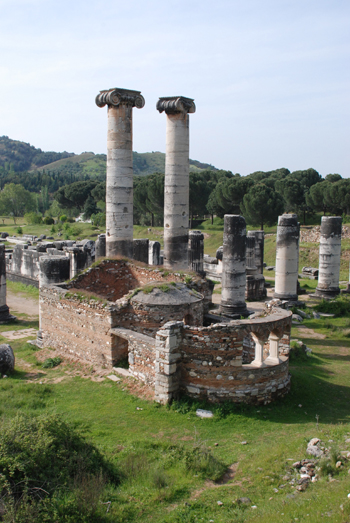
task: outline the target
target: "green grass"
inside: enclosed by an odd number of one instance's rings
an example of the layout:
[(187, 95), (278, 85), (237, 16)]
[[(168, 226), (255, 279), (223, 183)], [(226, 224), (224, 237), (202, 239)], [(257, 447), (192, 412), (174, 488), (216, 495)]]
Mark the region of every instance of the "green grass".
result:
[[(323, 476), (303, 493), (297, 493), (282, 477), (291, 470), (292, 462), (306, 457), (306, 445), (311, 437), (320, 437), (327, 445), (350, 451), (350, 445), (344, 442), (350, 435), (350, 365), (350, 340), (342, 334), (349, 324), (349, 318), (317, 319), (304, 320), (304, 326), (324, 334), (326, 339), (314, 339), (293, 325), (292, 337), (301, 340), (314, 352), (305, 360), (296, 360), (291, 366), (292, 390), (284, 399), (270, 405), (255, 407), (209, 406), (215, 413), (214, 418), (201, 420), (195, 416), (195, 408), (208, 405), (182, 399), (169, 408), (129, 395), (126, 382), (95, 382), (65, 373), (84, 367), (64, 363), (52, 369), (42, 369), (36, 357), (37, 349), (20, 340), (11, 342), (19, 362), (16, 370), (7, 380), (0, 380), (1, 420), (14, 417), (19, 410), (33, 416), (45, 413), (56, 413), (84, 428), (87, 435), (123, 473), (119, 488), (103, 491), (102, 502), (113, 501), (106, 521), (121, 522), (197, 522), (213, 520), (220, 523), (239, 522), (304, 521), (320, 522), (323, 514), (331, 512), (330, 522), (348, 522), (349, 510), (350, 475), (346, 472), (350, 465), (345, 463), (333, 483)], [(234, 479), (229, 483), (218, 486), (206, 480), (218, 478), (224, 467), (235, 464), (237, 468)], [(232, 503), (241, 496), (248, 496), (257, 509)], [(38, 375), (36, 383), (27, 383), (27, 370)], [(13, 327), (1, 325), (0, 333)], [(31, 363), (32, 369), (25, 368), (23, 362)], [(27, 327), (27, 323), (19, 321), (18, 326)], [(59, 377), (65, 377), (64, 381), (54, 383)], [(317, 428), (316, 415), (320, 418)], [(344, 514), (339, 508), (342, 503)]]
[(10, 291), (14, 294), (21, 294), (27, 297), (29, 297), (33, 299), (39, 299), (39, 290), (38, 288), (31, 285), (27, 285), (23, 283), (19, 282), (14, 282), (7, 280), (6, 283), (7, 289)]

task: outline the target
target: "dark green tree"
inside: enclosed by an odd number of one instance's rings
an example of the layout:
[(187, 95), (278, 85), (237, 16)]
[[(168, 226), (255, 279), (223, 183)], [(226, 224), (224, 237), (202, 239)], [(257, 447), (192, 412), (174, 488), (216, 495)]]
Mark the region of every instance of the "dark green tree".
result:
[(311, 186), (306, 196), (306, 202), (314, 211), (318, 212), (322, 211), (324, 215), (325, 215), (329, 208), (328, 198), (327, 197), (331, 183), (327, 181), (323, 180)]
[(241, 206), (242, 212), (247, 222), (253, 225), (260, 225), (261, 229), (265, 228), (263, 224), (272, 225), (277, 221), (278, 216), (282, 214), (284, 210), (284, 201), (280, 194), (276, 192), (270, 187), (263, 183), (259, 183), (252, 186), (245, 195)]
[(85, 203), (83, 211), (84, 211), (84, 219), (87, 220), (91, 218), (91, 215), (95, 214), (99, 211), (98, 210), (96, 203), (94, 199), (90, 193), (87, 198)]
[(64, 208), (76, 208), (82, 211), (84, 207), (86, 201), (91, 192), (96, 186), (99, 182), (92, 180), (88, 181), (83, 181), (75, 182), (60, 188), (54, 195), (55, 200)]

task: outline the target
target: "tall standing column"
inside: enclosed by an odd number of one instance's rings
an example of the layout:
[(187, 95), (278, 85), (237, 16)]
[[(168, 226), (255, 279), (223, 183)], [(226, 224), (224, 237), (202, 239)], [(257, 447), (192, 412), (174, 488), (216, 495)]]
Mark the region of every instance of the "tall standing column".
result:
[(188, 270), (188, 242), (189, 220), (189, 113), (195, 113), (195, 105), (193, 100), (185, 97), (163, 97), (158, 100), (157, 109), (160, 113), (164, 111), (167, 115), (166, 134), (165, 190), (164, 195), (164, 267), (182, 270)]
[(230, 316), (247, 316), (249, 313), (246, 306), (245, 299), (246, 275), (246, 223), (244, 217), (237, 215), (225, 215), (224, 220), (223, 251), (222, 290), (220, 312), (225, 315)]
[(132, 259), (133, 253), (133, 169), (132, 146), (132, 107), (142, 108), (145, 103), (143, 96), (137, 91), (114, 88), (108, 90), (100, 91), (95, 100), (98, 107), (108, 106), (107, 158), (106, 195), (106, 256), (126, 256)]
[(274, 297), (285, 300), (297, 301), (297, 284), (299, 256), (299, 226), (296, 214), (284, 214), (278, 218), (276, 245), (275, 291)]
[(318, 284), (315, 293), (318, 296), (325, 298), (333, 298), (340, 292), (339, 283), (341, 247), (342, 217), (333, 216), (329, 217), (323, 216), (321, 220), (321, 231), (319, 249), (319, 273)]

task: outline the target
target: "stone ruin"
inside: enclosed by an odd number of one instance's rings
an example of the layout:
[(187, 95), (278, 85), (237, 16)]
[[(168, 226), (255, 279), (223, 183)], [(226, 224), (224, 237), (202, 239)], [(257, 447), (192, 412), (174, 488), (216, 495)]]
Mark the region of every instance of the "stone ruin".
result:
[(51, 347), (67, 357), (88, 363), (114, 367), (121, 360), (128, 358), (130, 374), (149, 386), (157, 402), (168, 403), (182, 391), (195, 398), (205, 398), (211, 401), (231, 400), (235, 402), (266, 403), (285, 394), (290, 389), (290, 376), (288, 370), (288, 356), (292, 313), (286, 310), (275, 308), (259, 317), (235, 320), (207, 313), (211, 298), (211, 288), (207, 280), (198, 275), (166, 271), (125, 260), (105, 259), (67, 283), (52, 285), (42, 284), (40, 288), (40, 327), (37, 344), (42, 347)]
[[(40, 326), (36, 344), (41, 347), (52, 347), (69, 358), (112, 368), (122, 360), (128, 358), (130, 374), (150, 387), (156, 401), (166, 404), (182, 392), (194, 397), (218, 402), (226, 400), (250, 403), (267, 403), (285, 394), (290, 389), (290, 376), (288, 370), (292, 313), (278, 306), (285, 299), (287, 304), (297, 301), (297, 288), (300, 227), (295, 214), (279, 216), (277, 235), (275, 300), (258, 315), (247, 308), (246, 300), (266, 298), (266, 290), (263, 269), (264, 231), (246, 231), (244, 217), (237, 215), (225, 215), (223, 247), (218, 250), (216, 258), (204, 257), (204, 235), (199, 231), (189, 231), (189, 114), (196, 112), (194, 100), (183, 97), (167, 97), (158, 99), (157, 110), (167, 115), (164, 229), (164, 255), (160, 251), (160, 244), (147, 239), (133, 240), (132, 108), (143, 108), (144, 100), (140, 92), (121, 89), (101, 91), (96, 98), (96, 105), (108, 108), (106, 218), (106, 234), (99, 236), (96, 243), (86, 240), (77, 243), (59, 242), (17, 245), (7, 257), (7, 270), (10, 277), (20, 276), (30, 281), (38, 281), (40, 286)], [(325, 241), (320, 243), (320, 278), (317, 292), (321, 295), (335, 295), (339, 286), (339, 273), (335, 269), (339, 264), (339, 218), (334, 217), (323, 224)], [(222, 297), (219, 311), (209, 311), (213, 286), (206, 275), (222, 281)]]

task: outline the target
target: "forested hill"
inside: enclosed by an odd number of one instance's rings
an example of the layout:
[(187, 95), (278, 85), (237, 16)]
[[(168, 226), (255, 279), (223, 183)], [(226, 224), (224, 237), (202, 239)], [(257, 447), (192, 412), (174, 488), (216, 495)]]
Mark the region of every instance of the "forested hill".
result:
[[(105, 175), (106, 167), (106, 155), (102, 154), (95, 154), (92, 152), (85, 152), (79, 155), (73, 153), (63, 152), (59, 153), (55, 152), (45, 152), (27, 143), (11, 139), (6, 136), (0, 136), (0, 165), (6, 172), (41, 171), (69, 174), (73, 174), (79, 178), (86, 177), (96, 177), (100, 178)], [(133, 152), (134, 173), (137, 175), (145, 175), (157, 172), (164, 173), (165, 169), (165, 154), (160, 152), (144, 153)], [(214, 170), (218, 170), (211, 165), (194, 160), (190, 160), (190, 171)]]
[(6, 136), (0, 136), (0, 167), (2, 167), (9, 171), (20, 172), (41, 167), (61, 159), (68, 158), (75, 155), (72, 153), (64, 152), (60, 153), (52, 152), (44, 152), (40, 149), (33, 146), (27, 143), (11, 139)]

